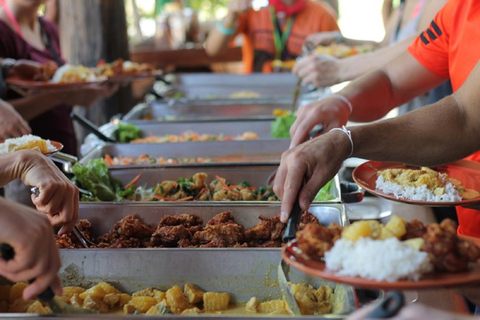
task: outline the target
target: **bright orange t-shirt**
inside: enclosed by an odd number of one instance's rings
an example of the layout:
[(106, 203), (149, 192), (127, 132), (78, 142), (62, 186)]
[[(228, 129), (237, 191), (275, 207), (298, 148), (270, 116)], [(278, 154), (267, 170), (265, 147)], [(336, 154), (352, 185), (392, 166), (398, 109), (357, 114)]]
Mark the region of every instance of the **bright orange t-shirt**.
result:
[[(461, 87), (480, 58), (480, 1), (474, 0), (449, 0), (438, 13), (427, 30), (421, 33), (408, 50), (422, 65), (432, 72), (442, 77), (450, 77), (454, 92)], [(459, 221), (458, 233), (471, 236), (480, 237), (480, 211), (457, 207), (457, 213)], [(465, 159), (480, 161), (480, 153), (477, 152)]]
[[(265, 59), (269, 61), (273, 60), (275, 56), (275, 47), (273, 34), (274, 28), (269, 8), (263, 8), (257, 11), (250, 9), (239, 18), (239, 24), (237, 30), (237, 34), (243, 34), (244, 36), (242, 51), (243, 57), (244, 71), (247, 73), (264, 71), (262, 72), (267, 72), (271, 71), (271, 63), (265, 63), (259, 66), (259, 61), (255, 61), (260, 55)], [(289, 59), (294, 59), (302, 53), (302, 47), (307, 36), (313, 33), (324, 31), (337, 31), (339, 28), (334, 17), (329, 10), (319, 3), (308, 0), (305, 9), (295, 15), (291, 32), (287, 40), (286, 47), (289, 54)]]

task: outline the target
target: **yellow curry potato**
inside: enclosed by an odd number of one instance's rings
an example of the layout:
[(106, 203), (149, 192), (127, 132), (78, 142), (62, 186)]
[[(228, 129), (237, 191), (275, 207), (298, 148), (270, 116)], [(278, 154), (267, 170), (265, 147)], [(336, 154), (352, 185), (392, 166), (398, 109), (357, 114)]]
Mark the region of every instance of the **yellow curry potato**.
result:
[(69, 302), (76, 293), (78, 295), (86, 291), (85, 289), (81, 287), (71, 286), (65, 286), (67, 287), (63, 287), (62, 299), (66, 302)]
[(34, 302), (34, 303), (29, 306), (26, 312), (29, 313), (34, 313), (38, 314), (43, 315), (51, 314), (52, 313), (50, 309), (50, 308), (43, 306), (41, 302), (37, 301)]
[(102, 300), (106, 293), (102, 286), (101, 286), (98, 284), (90, 288), (79, 294), (79, 297), (84, 300), (88, 297), (91, 297)]
[(203, 300), (203, 296), (205, 292), (206, 291), (201, 290), (198, 286), (191, 284), (185, 284), (184, 289), (184, 293), (188, 300), (190, 304), (195, 304), (200, 302)]
[(378, 239), (384, 240), (390, 238), (396, 238), (396, 235), (389, 229), (385, 227), (382, 227), (381, 230), (380, 238)]
[(121, 291), (115, 288), (115, 287), (108, 283), (104, 281), (101, 282), (97, 284), (97, 285), (101, 287), (105, 292), (105, 294), (115, 293), (120, 294), (121, 292)]
[(145, 313), (152, 307), (155, 306), (158, 302), (154, 297), (142, 296), (135, 296), (137, 297), (132, 297), (132, 298), (128, 304), (132, 304), (138, 312)]
[(393, 215), (385, 226), (390, 231), (399, 239), (404, 235), (406, 234), (406, 223), (404, 219), (395, 215)]
[(11, 286), (9, 294), (9, 303), (12, 303), (19, 298), (21, 298), (24, 290), (28, 285), (26, 282), (18, 282)]
[(174, 286), (167, 290), (166, 295), (166, 299), (168, 307), (172, 310), (173, 313), (178, 314), (182, 312), (186, 309), (190, 307), (190, 305), (187, 298), (183, 293), (179, 286)]
[(258, 309), (259, 313), (266, 314), (290, 314), (290, 312), (287, 308), (286, 304), (284, 300), (269, 300), (271, 301), (262, 302), (258, 307)]
[(403, 241), (404, 244), (410, 247), (415, 250), (420, 251), (425, 241), (423, 238), (413, 238), (411, 239), (410, 239)]
[(342, 238), (346, 240), (355, 241), (363, 237), (367, 238), (378, 239), (381, 234), (381, 230), (382, 226), (378, 221), (372, 220), (366, 220), (362, 221), (355, 221), (352, 225), (345, 227), (342, 233)]
[(247, 303), (245, 308), (247, 312), (252, 313), (256, 313), (258, 312), (259, 304), (260, 304), (257, 298), (256, 297), (252, 297)]
[(203, 295), (204, 308), (206, 312), (213, 311), (220, 311), (228, 309), (228, 307), (230, 300), (230, 294), (226, 293), (209, 292), (205, 292)]

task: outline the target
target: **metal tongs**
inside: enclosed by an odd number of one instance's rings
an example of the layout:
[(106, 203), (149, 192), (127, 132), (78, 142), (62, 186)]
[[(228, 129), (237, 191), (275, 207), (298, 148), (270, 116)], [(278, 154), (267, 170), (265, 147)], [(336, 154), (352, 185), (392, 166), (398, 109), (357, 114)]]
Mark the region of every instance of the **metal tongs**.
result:
[(116, 143), (117, 141), (116, 140), (109, 137), (108, 137), (101, 132), (98, 127), (86, 118), (72, 111), (70, 115), (72, 119), (76, 121), (99, 138), (100, 139), (106, 142), (112, 143)]
[(397, 291), (393, 290), (395, 291), (390, 291), (383, 297), (375, 308), (367, 315), (366, 319), (372, 319), (389, 318), (395, 316), (400, 310), (404, 306), (405, 300), (403, 293), (401, 291)]
[[(79, 228), (75, 225), (72, 231), (73, 233), (76, 237), (82, 244), (85, 248), (98, 247), (95, 243), (87, 239), (83, 234)], [(31, 187), (31, 194), (37, 197), (40, 195), (40, 191), (38, 187)]]
[[(59, 297), (55, 295), (50, 286), (45, 291), (37, 296), (40, 301), (48, 303), (51, 309), (54, 314), (90, 314), (99, 313), (95, 310), (89, 309), (76, 307), (68, 304)], [(6, 261), (14, 259), (15, 254), (14, 248), (8, 244), (4, 243), (0, 243), (0, 257)], [(35, 280), (31, 280), (30, 283), (31, 283)]]
[[(297, 81), (296, 88), (295, 88), (293, 100), (291, 108), (291, 112), (293, 115), (296, 109), (298, 100), (300, 93), (302, 83), (302, 79), (299, 77)], [(302, 47), (302, 56), (308, 54), (312, 52), (314, 48), (314, 44), (312, 42), (308, 41), (307, 40)]]

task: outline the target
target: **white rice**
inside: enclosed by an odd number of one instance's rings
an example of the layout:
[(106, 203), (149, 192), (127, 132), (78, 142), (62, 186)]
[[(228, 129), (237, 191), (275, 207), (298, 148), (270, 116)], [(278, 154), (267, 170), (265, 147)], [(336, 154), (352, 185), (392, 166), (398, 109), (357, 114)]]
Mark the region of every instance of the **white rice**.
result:
[[(13, 138), (7, 139), (2, 143), (0, 145), (0, 154), (5, 154), (13, 151), (19, 146), (25, 145), (27, 143), (31, 141), (40, 140), (44, 140), (40, 137), (35, 135), (28, 134), (30, 135), (25, 135), (17, 138)], [(56, 151), (56, 147), (51, 144), (50, 140), (45, 140), (47, 145), (48, 151), (52, 152)]]
[(406, 199), (418, 201), (441, 202), (454, 202), (461, 201), (461, 197), (458, 192), (453, 185), (449, 182), (445, 180), (443, 176), (439, 176), (445, 183), (445, 193), (440, 196), (434, 194), (432, 190), (428, 189), (425, 184), (419, 187), (413, 187), (403, 186), (399, 184), (388, 181), (384, 181), (383, 175), (379, 175), (376, 181), (376, 188), (384, 193), (389, 194), (393, 194), (396, 198), (401, 199)]
[(327, 269), (334, 271), (341, 276), (349, 276), (353, 277), (358, 276), (367, 279), (379, 281), (387, 281), (391, 282), (401, 279), (418, 280), (421, 274), (431, 271), (433, 269), (426, 252), (418, 251), (411, 248), (403, 244), (397, 238), (391, 238), (384, 240), (375, 240), (368, 238), (361, 238), (355, 242), (342, 239), (336, 241), (333, 248), (325, 253), (325, 260)]
[(82, 75), (84, 79), (83, 80), (87, 82), (90, 81), (95, 81), (96, 77), (93, 71), (89, 70), (85, 67), (68, 64), (64, 64), (64, 65), (58, 68), (55, 73), (50, 82), (57, 83), (61, 82), (63, 77), (65, 73), (69, 72), (71, 70), (75, 70), (75, 69)]

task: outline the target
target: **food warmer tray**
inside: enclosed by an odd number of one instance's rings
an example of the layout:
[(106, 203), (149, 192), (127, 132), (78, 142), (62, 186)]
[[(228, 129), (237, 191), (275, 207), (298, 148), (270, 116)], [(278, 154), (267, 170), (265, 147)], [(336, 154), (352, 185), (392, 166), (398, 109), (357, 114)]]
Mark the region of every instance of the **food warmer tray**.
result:
[[(172, 180), (176, 181), (180, 178), (189, 178), (199, 172), (204, 172), (208, 175), (206, 183), (209, 183), (214, 180), (216, 175), (226, 179), (230, 184), (237, 184), (246, 181), (252, 186), (258, 187), (265, 186), (268, 178), (271, 174), (278, 166), (274, 164), (270, 165), (266, 165), (244, 164), (246, 165), (216, 166), (202, 167), (186, 165), (174, 167), (167, 167), (169, 166), (150, 168), (129, 168), (121, 170), (113, 170), (110, 172), (113, 177), (121, 181), (125, 185), (134, 179), (138, 174), (142, 174), (136, 185), (150, 188), (165, 180)], [(341, 196), (339, 177), (336, 174), (334, 181), (331, 185), (330, 193), (334, 198), (327, 202), (341, 202)], [(259, 203), (257, 204), (270, 203), (267, 201), (238, 201), (241, 203)], [(231, 204), (235, 201), (229, 201), (225, 203)], [(163, 201), (158, 201), (157, 204), (165, 203)], [(195, 201), (196, 204), (202, 201)]]
[[(277, 267), (281, 259), (280, 250), (276, 249), (229, 248), (175, 249), (113, 249), (97, 250), (93, 249), (71, 250), (61, 250), (62, 267), (60, 271), (60, 276), (64, 286), (79, 286), (89, 287), (101, 281), (106, 281), (123, 291), (129, 293), (150, 287), (155, 287), (164, 290), (174, 285), (182, 286), (187, 283), (196, 284), (204, 290), (230, 293), (232, 302), (247, 302), (253, 295), (260, 300), (281, 299), (282, 295), (277, 278)], [(327, 318), (335, 317), (340, 318), (356, 309), (353, 287), (328, 282), (305, 275), (292, 268), (288, 274), (291, 281), (295, 283), (307, 283), (315, 286), (328, 285), (334, 289), (334, 312)], [(207, 317), (214, 319), (242, 319), (253, 318), (249, 313), (242, 316), (222, 315)], [(118, 319), (128, 319), (132, 316), (112, 315), (97, 315), (93, 318), (108, 318), (114, 316)], [(165, 318), (192, 319), (205, 318), (205, 316), (176, 316), (172, 315)], [(3, 313), (0, 317), (11, 318), (13, 314)], [(144, 319), (138, 315), (131, 319)], [(155, 317), (145, 317), (145, 319), (155, 319)], [(268, 315), (269, 320), (276, 318)]]
[[(112, 229), (115, 223), (130, 214), (134, 214), (140, 218), (146, 223), (156, 226), (161, 219), (166, 215), (178, 215), (184, 213), (194, 214), (202, 218), (205, 224), (213, 217), (222, 212), (229, 211), (236, 222), (241, 225), (246, 229), (250, 229), (259, 223), (259, 216), (266, 217), (272, 217), (280, 213), (280, 204), (270, 204), (265, 206), (261, 206), (249, 204), (242, 205), (238, 204), (194, 203), (183, 202), (180, 204), (166, 203), (165, 205), (159, 206), (153, 203), (130, 203), (126, 205), (121, 205), (109, 203), (82, 202), (79, 211), (79, 219), (87, 219), (93, 224), (93, 236), (96, 237), (106, 233)], [(308, 211), (318, 218), (321, 223), (326, 226), (333, 222), (337, 222), (340, 226), (344, 226), (348, 224), (348, 220), (343, 204), (312, 204)]]
[(261, 98), (275, 98), (285, 97), (292, 100), (297, 81), (297, 77), (290, 73), (260, 74), (262, 73), (244, 74), (225, 74), (197, 73), (195, 74), (173, 74), (166, 77), (166, 79), (170, 84), (164, 82), (158, 83), (154, 87), (158, 93), (165, 95), (168, 98), (174, 97), (176, 94), (190, 100), (197, 99), (230, 98), (231, 94), (243, 91), (251, 91), (259, 94)]
[[(90, 159), (101, 158), (108, 154), (112, 157), (118, 156), (133, 157), (137, 157), (143, 154), (147, 154), (155, 157), (176, 158), (209, 157), (232, 157), (232, 162), (202, 163), (197, 164), (193, 163), (190, 165), (207, 166), (237, 163), (243, 163), (247, 162), (279, 164), (281, 155), (289, 146), (289, 140), (283, 139), (276, 139), (272, 140), (229, 141), (184, 142), (180, 143), (133, 144), (109, 144), (99, 145), (95, 147), (78, 161), (82, 164), (86, 164)], [(130, 168), (138, 168), (145, 167), (145, 165), (121, 165), (119, 166), (109, 166), (111, 170)], [(239, 157), (245, 156), (248, 160), (242, 161)], [(160, 166), (162, 165), (148, 165), (148, 167)], [(178, 166), (176, 163), (168, 166)]]
[[(214, 100), (209, 101), (184, 101), (180, 100), (170, 101), (154, 101), (137, 105), (124, 115), (122, 120), (126, 122), (135, 124), (146, 121), (151, 122), (179, 121), (188, 122), (211, 121), (229, 121), (234, 120), (238, 121), (255, 120), (274, 120), (275, 117), (273, 113), (275, 109), (286, 110), (291, 110), (292, 101), (274, 101), (270, 100), (255, 102), (234, 100), (230, 101)], [(153, 120), (146, 120), (147, 118)]]
[[(153, 135), (156, 136), (161, 136), (169, 134), (179, 135), (188, 131), (192, 131), (201, 134), (208, 134), (234, 136), (240, 135), (248, 131), (257, 133), (260, 139), (272, 139), (271, 132), (272, 120), (259, 120), (241, 121), (231, 120), (233, 121), (197, 122), (185, 122), (179, 121), (171, 122), (167, 122), (159, 124), (154, 122), (144, 121), (140, 121), (134, 124), (141, 130), (143, 136), (145, 137)], [(110, 122), (101, 126), (99, 129), (102, 133), (112, 138), (117, 127), (115, 123)]]

